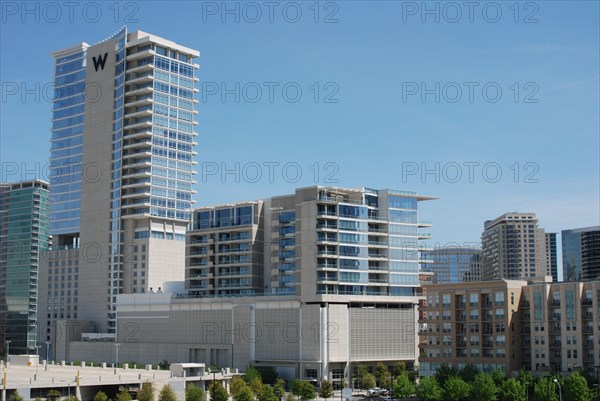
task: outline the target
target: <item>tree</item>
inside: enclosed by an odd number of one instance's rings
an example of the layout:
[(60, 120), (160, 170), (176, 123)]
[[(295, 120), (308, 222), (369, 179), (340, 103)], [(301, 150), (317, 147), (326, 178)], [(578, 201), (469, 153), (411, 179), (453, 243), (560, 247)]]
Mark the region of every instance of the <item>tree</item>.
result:
[(261, 374), (260, 373), (255, 367), (251, 366), (250, 366), (245, 371), (244, 379), (249, 385), (254, 379), (258, 379), (262, 382)]
[(60, 392), (57, 390), (51, 390), (47, 392), (47, 394), (46, 398), (51, 399), (49, 400), (57, 399), (61, 397), (61, 392)]
[(158, 396), (158, 401), (177, 401), (177, 399), (174, 391), (172, 387), (168, 384), (165, 384), (161, 389)]
[(159, 370), (168, 370), (170, 367), (170, 363), (165, 359), (158, 363)]
[(257, 397), (258, 401), (278, 401), (278, 399), (275, 394), (272, 387), (268, 385), (264, 384), (261, 384), (261, 387), (257, 394)]
[(291, 383), (290, 385), (290, 389), (291, 393), (292, 394), (298, 397), (299, 400), (302, 385), (302, 381), (298, 379), (294, 379)]
[(257, 395), (262, 391), (263, 385), (262, 381), (261, 381), (260, 377), (255, 377), (249, 382), (249, 386), (255, 395)]
[(211, 401), (228, 401), (229, 395), (226, 390), (220, 382), (214, 382), (216, 383), (212, 383), (210, 387)]
[(124, 388), (122, 388), (118, 393), (116, 399), (116, 401), (131, 401), (132, 399), (132, 398), (128, 391)]
[(534, 400), (537, 401), (558, 401), (558, 398), (553, 378), (549, 376), (546, 376), (539, 379), (539, 381), (535, 384), (534, 395), (535, 393)]
[(534, 383), (535, 380), (532, 374), (527, 371), (523, 369), (521, 369), (518, 374), (516, 378), (520, 383), (526, 386), (530, 384)]
[(410, 380), (406, 371), (404, 373), (397, 377), (393, 384), (393, 394), (394, 398), (402, 399), (407, 398), (412, 395), (415, 391), (415, 387)]
[(383, 382), (386, 380), (390, 381), (391, 376), (389, 371), (388, 366), (381, 362), (376, 363), (375, 373), (374, 375), (375, 377), (378, 385), (381, 387), (385, 388), (389, 387), (389, 384), (385, 385)]
[(465, 381), (469, 383), (473, 382), (475, 379), (479, 372), (479, 371), (475, 365), (471, 364), (467, 364), (459, 371), (458, 375)]
[(362, 380), (365, 375), (369, 373), (367, 367), (363, 364), (359, 364), (356, 370), (356, 378), (358, 382), (359, 388), (362, 384)]
[(461, 378), (457, 376), (451, 376), (445, 381), (443, 388), (443, 397), (445, 401), (458, 401), (464, 399), (468, 397), (471, 391), (471, 386)]
[(365, 389), (370, 389), (376, 386), (376, 382), (375, 378), (372, 374), (368, 373), (367, 373), (362, 377), (361, 382), (361, 387)]
[(395, 377), (397, 377), (401, 375), (403, 373), (407, 371), (407, 366), (405, 362), (401, 361), (400, 361), (395, 364), (393, 373)]
[(9, 401), (24, 401), (23, 397), (15, 390), (8, 398)]
[(108, 396), (102, 391), (100, 391), (94, 396), (93, 401), (108, 401)]
[(203, 401), (204, 399), (204, 390), (201, 388), (194, 385), (190, 383), (190, 384), (187, 385), (185, 393), (185, 401)]
[(583, 375), (576, 371), (570, 375), (565, 378), (562, 390), (563, 392), (563, 399), (571, 401), (591, 401), (591, 394), (588, 385), (587, 381)]
[(502, 370), (500, 369), (496, 369), (491, 372), (491, 376), (493, 380), (497, 387), (501, 386), (504, 381), (506, 380), (506, 376)]
[(237, 399), (241, 391), (246, 387), (248, 387), (244, 379), (243, 379), (239, 376), (234, 376), (231, 381), (230, 384), (230, 390), (231, 394), (234, 399)]
[(433, 376), (421, 378), (419, 383), (415, 390), (417, 396), (420, 401), (430, 400), (431, 401), (437, 401), (441, 400), (442, 394), (442, 390), (438, 384), (437, 379)]
[(495, 401), (498, 390), (496, 385), (493, 379), (490, 374), (483, 372), (478, 374), (475, 378), (472, 385), (472, 390), (471, 399), (474, 401)]
[(439, 385), (443, 387), (445, 383), (445, 382), (449, 377), (456, 376), (458, 373), (457, 369), (449, 366), (445, 364), (443, 364), (436, 370), (435, 377)]
[(325, 399), (326, 400), (334, 395), (333, 394), (333, 385), (331, 381), (327, 380), (323, 380), (321, 383), (319, 390), (319, 396)]
[(276, 370), (272, 367), (257, 367), (258, 372), (259, 372), (262, 383), (272, 385), (274, 385), (278, 377), (278, 374)]
[(286, 396), (285, 401), (296, 401), (296, 399), (295, 399), (293, 394), (292, 393), (288, 393)]
[(305, 401), (312, 400), (316, 398), (317, 394), (315, 387), (309, 382), (307, 381), (301, 381), (300, 394), (299, 393), (300, 400)]
[(282, 399), (285, 395), (285, 381), (282, 379), (277, 379), (273, 388), (275, 394), (279, 401), (283, 400)]
[(498, 401), (526, 401), (526, 390), (524, 384), (518, 380), (512, 378), (505, 381), (501, 385), (498, 390)]
[(233, 396), (235, 401), (255, 401), (255, 396), (251, 389), (248, 385), (244, 385), (237, 394), (237, 395)]
[(139, 401), (153, 401), (154, 399), (154, 388), (151, 382), (146, 382), (144, 383), (143, 383), (137, 397)]

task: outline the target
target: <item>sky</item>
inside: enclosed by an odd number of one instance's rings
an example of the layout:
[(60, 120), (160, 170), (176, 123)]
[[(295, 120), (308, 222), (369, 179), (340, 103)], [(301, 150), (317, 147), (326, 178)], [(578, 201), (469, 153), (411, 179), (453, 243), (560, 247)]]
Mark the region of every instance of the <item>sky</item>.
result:
[(198, 139), (197, 205), (225, 203), (291, 193), (297, 187), (317, 185), (403, 189), (440, 198), (420, 204), (420, 219), (432, 222), (433, 245), (478, 243), (484, 222), (509, 211), (536, 212), (541, 226), (550, 232), (600, 224), (600, 43), (600, 7), (597, 1), (469, 2), (356, 1), (224, 2), (101, 1), (97, 2), (2, 2), (0, 33), (0, 145), (1, 181), (47, 177), (51, 112), (52, 52), (83, 41), (93, 45), (126, 25), (130, 32), (139, 29), (199, 50)]

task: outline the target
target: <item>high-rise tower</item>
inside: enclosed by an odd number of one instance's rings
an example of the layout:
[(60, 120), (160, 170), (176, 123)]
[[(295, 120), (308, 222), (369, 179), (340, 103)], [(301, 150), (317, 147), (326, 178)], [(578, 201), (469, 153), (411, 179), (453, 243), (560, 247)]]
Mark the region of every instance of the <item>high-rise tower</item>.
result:
[[(196, 70), (200, 67), (193, 62), (200, 52), (139, 30), (130, 34), (124, 29), (92, 46), (82, 43), (53, 53), (55, 64), (50, 180), (51, 184), (50, 229), (55, 245), (48, 257), (44, 280), (49, 286), (44, 298), (49, 312), (43, 329), (49, 337), (52, 320), (67, 318), (93, 321), (99, 331), (114, 331), (116, 294), (183, 288), (185, 257), (185, 233), (192, 201), (195, 168), (196, 124)], [(62, 272), (63, 267), (72, 268), (69, 275)]]

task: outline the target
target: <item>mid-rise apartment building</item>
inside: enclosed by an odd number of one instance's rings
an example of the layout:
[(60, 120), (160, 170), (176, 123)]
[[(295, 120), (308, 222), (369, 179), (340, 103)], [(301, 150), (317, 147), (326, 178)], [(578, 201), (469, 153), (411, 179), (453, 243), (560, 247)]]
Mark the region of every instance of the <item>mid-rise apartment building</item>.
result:
[(504, 214), (493, 220), (485, 222), (482, 237), (482, 257), (481, 280), (488, 280), (509, 279), (513, 280), (537, 278), (541, 279), (549, 274), (548, 269), (546, 245), (546, 236), (544, 230), (538, 227), (538, 220), (534, 213), (515, 213)]
[[(420, 229), (432, 225), (419, 222), (418, 203), (433, 198), (406, 191), (340, 188), (315, 186), (297, 189), (293, 194), (254, 201), (199, 208), (193, 211), (192, 227), (188, 234), (186, 286), (189, 295), (166, 294), (131, 294), (118, 297), (118, 339), (122, 358), (144, 362), (160, 361), (167, 358), (243, 369), (249, 365), (274, 367), (283, 378), (301, 377), (308, 380), (332, 379), (337, 387), (344, 376), (348, 384), (359, 362), (373, 366), (380, 360), (392, 365), (399, 361), (414, 365), (418, 357), (418, 303), (422, 299), (420, 285), (420, 265), (427, 262), (421, 252), (428, 249), (419, 241), (430, 237), (420, 234)], [(112, 349), (112, 344), (73, 340), (61, 351), (72, 359), (97, 360)]]
[(116, 296), (125, 293), (144, 293), (150, 290), (182, 291), (185, 274), (185, 235), (190, 216), (195, 170), (197, 82), (195, 72), (199, 67), (194, 60), (200, 55), (197, 51), (160, 37), (140, 31), (130, 33), (124, 28), (95, 45), (81, 43), (53, 53), (55, 90), (53, 102), (50, 179), (50, 232), (53, 236), (53, 248), (46, 258), (40, 277), (44, 290), (40, 299), (40, 341), (50, 341), (57, 336), (52, 332), (57, 320), (75, 318), (93, 322), (97, 331), (114, 333), (116, 326)]
[(35, 354), (38, 318), (37, 296), (45, 290), (39, 286), (40, 265), (42, 256), (51, 243), (48, 233), (48, 183), (39, 180), (0, 184), (0, 344), (7, 345), (11, 354)]
[(459, 368), (471, 363), (483, 370), (501, 369), (508, 374), (513, 374), (522, 368), (535, 373), (544, 374), (549, 371), (565, 373), (582, 368), (591, 374), (595, 374), (595, 366), (600, 365), (600, 281), (580, 282), (532, 282), (512, 280), (501, 280), (475, 283), (466, 283), (461, 286), (449, 284), (427, 286), (427, 301), (421, 321), (421, 373), (432, 374), (443, 363)]

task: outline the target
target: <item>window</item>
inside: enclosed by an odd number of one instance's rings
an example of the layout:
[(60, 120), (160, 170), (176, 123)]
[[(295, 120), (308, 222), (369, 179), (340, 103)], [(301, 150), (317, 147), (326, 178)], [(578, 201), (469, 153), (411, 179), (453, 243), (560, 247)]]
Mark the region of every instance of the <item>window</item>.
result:
[(479, 297), (478, 293), (470, 293), (469, 296), (469, 300), (470, 306), (478, 306), (478, 301)]

